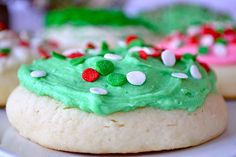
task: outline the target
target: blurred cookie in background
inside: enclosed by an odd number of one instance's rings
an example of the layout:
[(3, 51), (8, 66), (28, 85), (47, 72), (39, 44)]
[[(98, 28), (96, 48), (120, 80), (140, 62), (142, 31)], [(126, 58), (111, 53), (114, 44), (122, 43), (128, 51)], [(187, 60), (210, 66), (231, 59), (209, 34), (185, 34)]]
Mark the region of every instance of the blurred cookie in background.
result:
[(155, 34), (151, 30), (148, 23), (137, 17), (131, 18), (125, 15), (121, 10), (117, 9), (96, 8), (80, 7), (66, 7), (68, 8), (53, 10), (48, 12), (45, 17), (45, 27), (42, 35), (44, 39), (49, 40), (57, 41), (60, 46), (65, 49), (70, 48), (85, 48), (90, 41), (96, 45), (104, 40), (108, 41), (108, 44), (112, 46), (117, 42), (122, 39), (129, 34), (135, 34), (141, 37), (148, 42), (153, 42), (158, 40)]
[(215, 11), (208, 8), (196, 4), (184, 3), (175, 3), (173, 4), (161, 7), (154, 9), (151, 10), (153, 11), (147, 11), (140, 14), (140, 15), (144, 21), (150, 22), (154, 30), (158, 33), (162, 35), (166, 35), (175, 31), (179, 31), (183, 32), (191, 25), (198, 24), (202, 24), (212, 22), (229, 22), (233, 21), (231, 17), (228, 15), (224, 13)]

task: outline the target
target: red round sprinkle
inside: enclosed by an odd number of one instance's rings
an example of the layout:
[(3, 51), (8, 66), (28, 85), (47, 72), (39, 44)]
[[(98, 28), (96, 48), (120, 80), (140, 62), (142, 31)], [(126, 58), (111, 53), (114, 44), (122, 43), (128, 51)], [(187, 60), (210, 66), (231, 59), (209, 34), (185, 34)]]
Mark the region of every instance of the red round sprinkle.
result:
[(22, 39), (19, 43), (20, 46), (25, 47), (30, 47), (30, 43), (27, 41), (23, 40)]
[(209, 34), (213, 36), (215, 38), (216, 38), (220, 37), (220, 33), (216, 32), (212, 27), (208, 26), (203, 26), (202, 29), (202, 34), (204, 35)]
[(236, 33), (232, 28), (228, 28), (224, 30), (224, 34), (227, 35), (232, 35), (236, 34)]
[(91, 68), (88, 68), (84, 70), (82, 74), (82, 78), (86, 81), (89, 82), (93, 82), (98, 79), (100, 75), (99, 74), (97, 71)]
[(189, 38), (189, 43), (192, 44), (198, 44), (198, 40), (199, 41), (197, 36), (194, 36)]
[(47, 59), (51, 57), (50, 56), (47, 52), (47, 51), (40, 47), (39, 46), (38, 50), (40, 57)]
[(236, 34), (230, 42), (234, 44), (236, 44)]
[(135, 35), (131, 34), (132, 35), (127, 36), (125, 40), (126, 44), (128, 44), (132, 41), (137, 39), (139, 38)]
[(78, 58), (84, 56), (83, 54), (79, 52), (74, 52), (76, 53), (72, 53), (66, 57), (70, 58)]
[(0, 58), (4, 58), (8, 56), (8, 54), (6, 54), (0, 53)]
[(198, 61), (199, 64), (208, 72), (211, 70), (208, 64), (203, 62)]
[(182, 57), (182, 55), (180, 54), (175, 54), (175, 56), (176, 60), (180, 60)]
[(145, 51), (141, 50), (139, 50), (138, 53), (140, 58), (144, 59), (145, 61), (147, 59), (147, 55)]
[(96, 47), (92, 42), (88, 42), (86, 46), (87, 49), (95, 49)]

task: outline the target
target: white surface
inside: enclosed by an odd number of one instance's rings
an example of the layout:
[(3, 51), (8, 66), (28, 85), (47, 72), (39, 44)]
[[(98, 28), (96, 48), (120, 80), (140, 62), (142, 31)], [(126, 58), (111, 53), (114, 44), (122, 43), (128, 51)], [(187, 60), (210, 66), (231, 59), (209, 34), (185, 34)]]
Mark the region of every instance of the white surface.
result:
[[(227, 129), (225, 133), (218, 138), (209, 142), (199, 146), (186, 149), (182, 149), (173, 151), (168, 151), (153, 153), (148, 153), (132, 155), (123, 155), (128, 156), (157, 157), (199, 157), (236, 157), (236, 122), (235, 124), (236, 116), (236, 101), (228, 102), (229, 116), (229, 124)], [(89, 156), (93, 156), (91, 155), (77, 154), (55, 151), (44, 148), (25, 139), (19, 135), (17, 133), (9, 124), (7, 120), (6, 115), (4, 110), (0, 109), (0, 157), (59, 157), (74, 157)], [(113, 155), (106, 155), (110, 157)], [(16, 154), (14, 155), (8, 155), (10, 154)], [(120, 154), (115, 156), (121, 156)]]

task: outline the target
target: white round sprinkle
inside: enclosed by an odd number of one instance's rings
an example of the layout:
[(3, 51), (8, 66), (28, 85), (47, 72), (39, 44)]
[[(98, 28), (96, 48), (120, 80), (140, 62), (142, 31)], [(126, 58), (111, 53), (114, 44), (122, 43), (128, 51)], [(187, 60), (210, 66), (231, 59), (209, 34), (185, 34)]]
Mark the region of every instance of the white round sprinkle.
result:
[(107, 90), (101, 88), (95, 87), (93, 87), (89, 89), (90, 92), (94, 94), (103, 95), (104, 95), (108, 94)]
[(200, 43), (202, 46), (211, 46), (213, 44), (214, 40), (213, 36), (211, 35), (205, 35), (201, 38)]
[(166, 50), (163, 52), (162, 52), (161, 56), (162, 62), (163, 60), (164, 65), (168, 66), (172, 66), (175, 65), (176, 59), (174, 53), (170, 52), (172, 51)]
[(31, 77), (38, 78), (46, 76), (48, 74), (44, 71), (36, 70), (37, 71), (32, 71), (30, 74)]
[(169, 46), (171, 47), (169, 48), (175, 49), (179, 48), (179, 46), (180, 48), (183, 42), (179, 39), (175, 39), (171, 41)]
[(213, 46), (213, 50), (214, 54), (220, 57), (223, 57), (227, 55), (227, 49), (225, 45), (223, 44), (216, 44)]
[(174, 77), (183, 79), (187, 79), (189, 77), (184, 73), (172, 73), (171, 76)]
[(105, 59), (112, 60), (121, 60), (122, 58), (122, 56), (116, 54), (106, 53), (104, 56)]
[(193, 36), (198, 35), (196, 34), (200, 33), (200, 27), (196, 26), (190, 26), (187, 31), (188, 35)]
[(142, 85), (145, 81), (146, 80), (146, 76), (143, 72), (139, 71), (134, 71), (127, 73), (126, 76), (127, 79), (130, 84), (135, 85)]
[(190, 68), (190, 72), (193, 78), (197, 79), (201, 79), (202, 77), (202, 76), (197, 66), (196, 65), (192, 65)]
[(118, 45), (121, 47), (126, 47), (127, 46), (125, 42), (123, 41), (118, 41)]

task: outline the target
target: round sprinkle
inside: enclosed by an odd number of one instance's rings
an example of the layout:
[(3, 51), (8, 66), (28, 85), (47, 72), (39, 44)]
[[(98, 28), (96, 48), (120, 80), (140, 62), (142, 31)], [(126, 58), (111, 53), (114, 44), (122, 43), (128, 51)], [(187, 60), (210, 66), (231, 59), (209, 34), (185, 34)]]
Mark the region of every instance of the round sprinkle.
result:
[(130, 84), (135, 85), (142, 85), (145, 81), (146, 80), (146, 76), (143, 72), (139, 71), (134, 71), (127, 73), (126, 76), (127, 79)]
[(186, 61), (191, 60), (195, 61), (196, 59), (196, 55), (191, 54), (189, 53), (185, 53), (181, 58), (184, 60), (188, 60)]
[(193, 36), (194, 36), (200, 33), (200, 28), (197, 26), (190, 26), (187, 31), (188, 35)]
[(199, 54), (207, 54), (209, 50), (210, 49), (206, 46), (200, 46), (198, 49)]
[(114, 66), (112, 62), (107, 60), (101, 60), (97, 62), (96, 63), (96, 69), (99, 73), (103, 75), (107, 75), (114, 71)]
[(229, 43), (223, 38), (218, 38), (216, 41), (216, 43), (226, 45)]
[(30, 74), (31, 77), (38, 78), (46, 76), (48, 74), (44, 71), (36, 70), (37, 71), (32, 71)]
[(187, 79), (189, 77), (184, 73), (172, 73), (171, 76), (174, 77), (183, 79)]
[(170, 52), (172, 51), (166, 50), (162, 52), (161, 57), (162, 60), (165, 66), (170, 66), (168, 67), (175, 65), (176, 59), (174, 53)]
[(11, 51), (11, 49), (9, 48), (4, 48), (0, 49), (0, 51), (1, 54), (6, 54), (6, 55), (10, 53)]
[(95, 87), (93, 87), (89, 89), (90, 92), (94, 94), (103, 95), (107, 95), (108, 94), (107, 90), (101, 88)]
[(118, 41), (118, 46), (122, 47), (126, 47), (127, 46), (125, 42), (123, 41)]
[(180, 48), (183, 44), (183, 42), (179, 39), (174, 39), (174, 40), (170, 42), (170, 48), (175, 49)]
[(205, 35), (201, 38), (200, 43), (202, 46), (211, 46), (213, 44), (214, 40), (213, 36), (211, 35)]
[(227, 55), (227, 49), (225, 45), (223, 44), (216, 44), (213, 46), (213, 50), (214, 54), (220, 57), (223, 57)]
[(122, 58), (122, 56), (116, 54), (106, 53), (104, 56), (105, 59), (112, 60), (121, 60)]
[(121, 86), (127, 82), (125, 75), (118, 73), (112, 73), (107, 76), (107, 81), (110, 85), (115, 86)]
[(93, 82), (98, 79), (100, 75), (99, 74), (97, 71), (91, 68), (88, 68), (84, 70), (82, 74), (82, 78), (86, 81), (89, 82)]
[(202, 77), (202, 76), (197, 66), (196, 65), (192, 65), (190, 68), (190, 72), (193, 78), (197, 79), (201, 79)]

